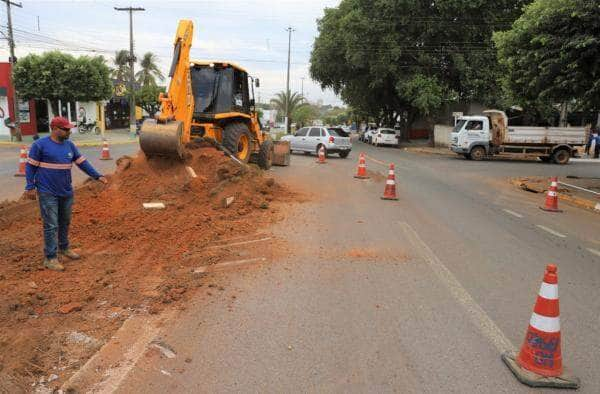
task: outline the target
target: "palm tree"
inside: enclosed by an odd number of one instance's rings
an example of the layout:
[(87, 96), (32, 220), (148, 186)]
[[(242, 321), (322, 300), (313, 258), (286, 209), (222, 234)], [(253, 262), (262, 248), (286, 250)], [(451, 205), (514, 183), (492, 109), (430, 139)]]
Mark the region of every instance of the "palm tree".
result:
[[(297, 92), (291, 93), (290, 91), (284, 92), (286, 91), (281, 91), (275, 95), (275, 98), (271, 99), (271, 102), (275, 108), (280, 113), (284, 114), (284, 119), (286, 115), (286, 104), (289, 96), (289, 111), (290, 117), (288, 120), (289, 124), (292, 124), (291, 117), (296, 111), (304, 106), (308, 105), (308, 103), (304, 101), (304, 97)], [(287, 124), (286, 126), (286, 132), (287, 130)]]
[(119, 81), (127, 82), (129, 79), (130, 70), (129, 65), (129, 51), (125, 50), (116, 51), (115, 56), (113, 62), (116, 67), (111, 72), (111, 76)]
[(156, 86), (156, 78), (163, 82), (164, 77), (157, 64), (158, 59), (156, 55), (151, 52), (146, 52), (140, 62), (141, 69), (135, 75), (137, 82), (142, 86)]

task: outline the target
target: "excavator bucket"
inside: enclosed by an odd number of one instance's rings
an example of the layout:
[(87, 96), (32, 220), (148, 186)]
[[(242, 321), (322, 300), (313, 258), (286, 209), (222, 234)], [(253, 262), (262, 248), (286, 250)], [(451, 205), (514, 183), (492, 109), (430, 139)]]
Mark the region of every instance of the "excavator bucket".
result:
[(183, 122), (179, 121), (169, 121), (165, 123), (161, 123), (153, 119), (146, 119), (142, 125), (139, 138), (140, 147), (147, 157), (156, 156), (178, 157), (183, 159), (184, 153), (184, 147), (182, 142), (183, 128)]

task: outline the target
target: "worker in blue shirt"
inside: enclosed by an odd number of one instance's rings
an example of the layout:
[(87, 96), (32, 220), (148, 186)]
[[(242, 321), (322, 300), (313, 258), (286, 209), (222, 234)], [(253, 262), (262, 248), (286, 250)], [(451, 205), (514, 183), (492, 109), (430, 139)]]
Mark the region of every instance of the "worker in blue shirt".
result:
[(44, 266), (49, 269), (57, 271), (64, 271), (64, 266), (58, 261), (58, 254), (73, 260), (80, 259), (79, 255), (69, 248), (68, 232), (71, 217), (73, 198), (73, 191), (71, 179), (71, 170), (73, 163), (91, 177), (104, 183), (108, 183), (107, 179), (95, 170), (92, 166), (69, 139), (70, 131), (74, 126), (65, 117), (55, 117), (50, 122), (51, 134), (34, 142), (30, 149), (26, 166), (26, 184), (24, 198), (34, 200), (38, 198), (43, 225), (44, 239)]

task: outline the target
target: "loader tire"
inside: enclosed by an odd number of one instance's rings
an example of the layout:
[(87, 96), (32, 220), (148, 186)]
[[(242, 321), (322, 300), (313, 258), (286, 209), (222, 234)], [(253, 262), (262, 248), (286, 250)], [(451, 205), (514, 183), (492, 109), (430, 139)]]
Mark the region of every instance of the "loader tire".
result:
[(246, 124), (240, 122), (228, 123), (223, 129), (222, 145), (241, 161), (247, 164), (250, 159), (253, 149), (253, 139)]
[(269, 170), (272, 165), (273, 156), (274, 152), (274, 143), (270, 140), (265, 140), (261, 146), (257, 158), (257, 163), (260, 168), (264, 170)]

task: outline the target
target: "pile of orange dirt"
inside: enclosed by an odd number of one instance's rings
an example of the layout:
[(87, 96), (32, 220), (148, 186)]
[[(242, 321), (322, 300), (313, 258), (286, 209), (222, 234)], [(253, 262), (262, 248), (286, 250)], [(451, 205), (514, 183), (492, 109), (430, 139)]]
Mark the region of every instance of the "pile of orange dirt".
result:
[[(218, 262), (224, 257), (221, 248), (206, 248), (218, 240), (251, 235), (283, 217), (282, 203), (292, 202), (297, 196), (254, 166), (242, 167), (211, 147), (191, 146), (185, 162), (158, 158), (146, 159), (141, 153), (135, 158), (123, 157), (118, 160), (117, 170), (106, 186), (98, 182), (89, 181), (76, 191), (71, 230), (72, 247), (84, 256), (79, 262), (65, 262), (66, 271), (61, 273), (42, 269), (42, 227), (36, 202), (9, 202), (0, 205), (0, 350), (0, 390), (34, 382), (53, 380), (49, 385), (55, 387), (89, 358), (132, 313), (156, 313), (167, 306), (187, 297), (202, 284), (202, 275), (192, 275), (193, 268)], [(166, 208), (154, 210), (143, 209), (142, 203), (163, 202)], [(197, 176), (193, 178), (186, 167), (192, 167)], [(223, 201), (232, 196), (234, 201), (228, 206)]]

